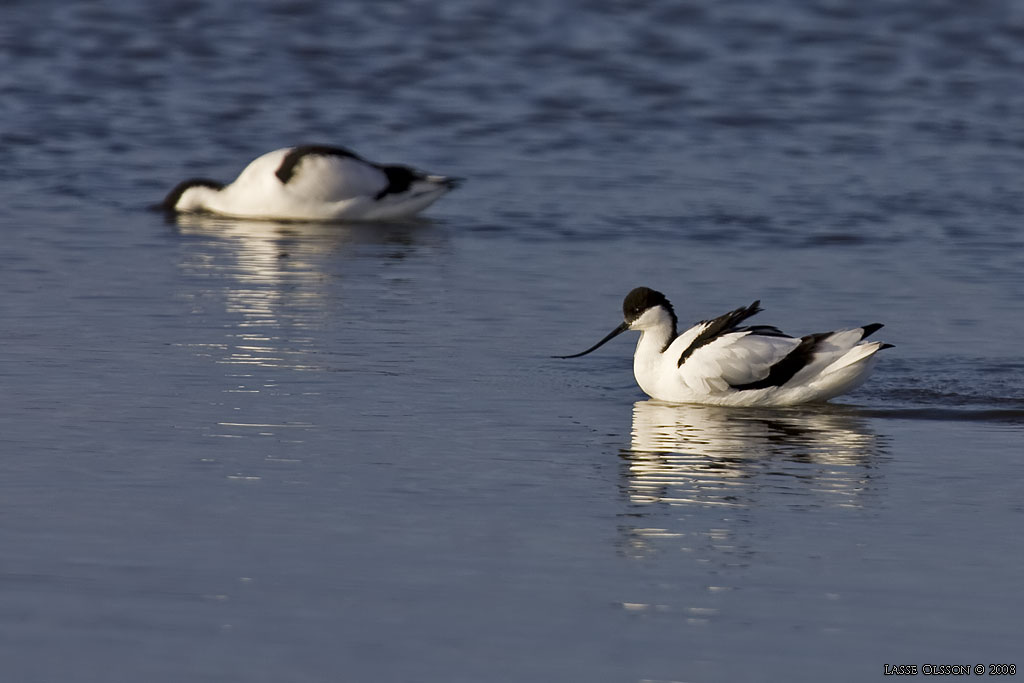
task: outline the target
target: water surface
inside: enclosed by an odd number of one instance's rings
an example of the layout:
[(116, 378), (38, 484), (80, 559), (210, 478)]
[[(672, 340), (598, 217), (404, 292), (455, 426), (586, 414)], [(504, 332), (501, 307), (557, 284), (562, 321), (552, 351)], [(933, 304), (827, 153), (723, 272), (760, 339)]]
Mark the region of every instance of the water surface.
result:
[[(1010, 663), (1019, 650), (1021, 573), (1024, 286), (1024, 127), (1024, 15), (1015, 3), (806, 2), (505, 4), (464, 0), (440, 3), (232, 3), (11, 3), (0, 12), (0, 184), (2, 188), (0, 460), (0, 651), (5, 679), (24, 681), (736, 681), (874, 680), (889, 663)], [(762, 299), (761, 322), (799, 334), (878, 321), (891, 344), (869, 383), (832, 405), (773, 411), (733, 411), (649, 402), (634, 385), (626, 340), (576, 362), (549, 358), (583, 348), (619, 322), (621, 297), (638, 284), (665, 291), (686, 323)], [(197, 219), (170, 221), (145, 209), (184, 176), (230, 179), (255, 155), (300, 141), (348, 145), (370, 157), (470, 178), (418, 221), (384, 226), (332, 226)]]

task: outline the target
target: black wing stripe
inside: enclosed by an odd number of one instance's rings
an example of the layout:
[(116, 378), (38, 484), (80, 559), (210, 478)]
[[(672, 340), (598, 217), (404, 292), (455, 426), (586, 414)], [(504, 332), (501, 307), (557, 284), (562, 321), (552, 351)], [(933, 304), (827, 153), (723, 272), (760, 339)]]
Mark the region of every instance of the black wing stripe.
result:
[(375, 196), (375, 200), (379, 200), (390, 194), (396, 194), (407, 191), (414, 181), (424, 179), (423, 175), (406, 166), (396, 165), (389, 165), (385, 166), (379, 166), (380, 170), (387, 175), (388, 185)]
[(866, 338), (883, 327), (883, 324), (879, 323), (872, 323), (862, 327), (863, 333), (861, 339), (865, 339)]
[(335, 156), (364, 161), (360, 156), (348, 149), (341, 147), (321, 145), (303, 145), (291, 149), (285, 156), (275, 174), (282, 183), (288, 183), (294, 175), (298, 165), (305, 156)]
[(748, 318), (762, 311), (759, 299), (747, 307), (741, 307), (710, 321), (701, 321), (707, 326), (682, 353), (678, 361), (677, 367), (681, 367), (686, 360), (699, 348), (713, 341), (720, 336), (735, 331), (738, 325)]
[(768, 325), (753, 325), (751, 326), (747, 326), (735, 328), (732, 332), (738, 332), (747, 331), (753, 334), (761, 336), (782, 337), (790, 338), (790, 336), (774, 326)]
[(829, 332), (809, 335), (801, 338), (800, 344), (787, 355), (770, 367), (768, 375), (762, 379), (754, 382), (731, 386), (738, 391), (761, 389), (782, 386), (791, 379), (798, 372), (810, 363), (819, 344), (834, 333)]

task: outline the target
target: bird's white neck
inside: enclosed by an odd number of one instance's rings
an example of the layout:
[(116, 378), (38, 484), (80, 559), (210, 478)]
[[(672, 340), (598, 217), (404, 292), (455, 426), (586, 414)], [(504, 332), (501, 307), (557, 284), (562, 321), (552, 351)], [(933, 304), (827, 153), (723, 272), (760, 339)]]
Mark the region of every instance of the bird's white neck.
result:
[(212, 210), (220, 194), (220, 190), (206, 186), (194, 186), (188, 188), (183, 192), (176, 205), (177, 210), (182, 211), (193, 211)]
[(648, 310), (631, 326), (642, 331), (634, 356), (634, 374), (641, 388), (651, 396), (654, 384), (663, 374), (661, 366), (665, 359), (664, 352), (676, 336), (675, 321), (674, 316), (667, 310), (659, 306)]

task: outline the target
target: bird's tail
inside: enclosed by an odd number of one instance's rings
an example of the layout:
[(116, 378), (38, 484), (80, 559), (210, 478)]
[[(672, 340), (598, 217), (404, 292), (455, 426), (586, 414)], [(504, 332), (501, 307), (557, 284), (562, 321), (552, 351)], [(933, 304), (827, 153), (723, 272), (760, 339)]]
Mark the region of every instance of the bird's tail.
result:
[(820, 374), (824, 376), (864, 362), (882, 349), (891, 348), (892, 344), (881, 342), (873, 342), (859, 343), (865, 338), (884, 326), (878, 322), (861, 327), (836, 333), (828, 340), (841, 349), (845, 346), (848, 350), (822, 369)]

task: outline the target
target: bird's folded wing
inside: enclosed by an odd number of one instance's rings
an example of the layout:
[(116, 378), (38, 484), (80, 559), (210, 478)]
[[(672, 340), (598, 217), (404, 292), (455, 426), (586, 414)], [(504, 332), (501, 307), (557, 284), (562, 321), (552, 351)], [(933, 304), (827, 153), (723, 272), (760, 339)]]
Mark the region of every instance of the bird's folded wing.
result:
[(299, 162), (293, 175), (285, 184), (286, 190), (295, 197), (317, 202), (337, 202), (360, 197), (372, 198), (389, 185), (388, 176), (375, 165), (357, 158), (335, 155), (306, 154)]
[(682, 381), (696, 391), (726, 391), (731, 386), (747, 384), (759, 381), (768, 376), (772, 366), (784, 358), (800, 344), (800, 339), (783, 336), (766, 336), (744, 331), (722, 335), (694, 351), (678, 369)]

